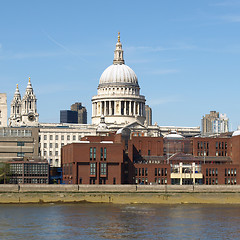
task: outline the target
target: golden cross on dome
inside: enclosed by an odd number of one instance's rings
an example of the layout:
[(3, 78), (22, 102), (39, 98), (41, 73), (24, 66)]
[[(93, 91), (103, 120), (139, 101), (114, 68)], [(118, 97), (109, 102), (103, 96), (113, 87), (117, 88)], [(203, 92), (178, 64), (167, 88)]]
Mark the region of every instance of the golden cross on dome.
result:
[(29, 76), (29, 82), (30, 84), (30, 80), (31, 80)]
[(120, 32), (118, 32), (118, 42), (120, 42)]
[(18, 84), (16, 84), (17, 86), (17, 90), (18, 88)]

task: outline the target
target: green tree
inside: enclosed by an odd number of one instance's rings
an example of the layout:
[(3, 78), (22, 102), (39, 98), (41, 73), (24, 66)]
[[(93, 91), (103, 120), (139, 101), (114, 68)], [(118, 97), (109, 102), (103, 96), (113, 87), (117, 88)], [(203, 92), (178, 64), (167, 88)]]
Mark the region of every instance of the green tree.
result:
[(0, 163), (0, 184), (4, 184), (9, 183), (10, 168), (10, 164), (6, 163)]

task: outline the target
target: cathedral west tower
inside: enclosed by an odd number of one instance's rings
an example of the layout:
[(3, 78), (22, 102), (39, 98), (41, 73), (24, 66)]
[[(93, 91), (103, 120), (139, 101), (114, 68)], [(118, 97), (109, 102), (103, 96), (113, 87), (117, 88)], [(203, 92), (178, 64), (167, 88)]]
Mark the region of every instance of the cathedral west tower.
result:
[(22, 99), (18, 88), (18, 84), (13, 98), (13, 99), (11, 103), (11, 112), (9, 120), (9, 125), (12, 126), (36, 126), (38, 125), (38, 121), (39, 115), (37, 112), (37, 100), (32, 87), (30, 77), (28, 83), (25, 93), (25, 94)]
[(102, 74), (99, 82), (97, 95), (92, 98), (92, 124), (96, 125), (100, 123), (101, 117), (104, 117), (106, 123), (123, 124), (131, 123), (137, 120), (143, 124), (146, 118), (145, 115), (145, 97), (140, 94), (140, 89), (137, 77), (134, 71), (129, 67), (125, 63), (123, 55), (122, 44), (120, 40), (120, 33), (118, 33), (118, 40), (116, 44), (116, 48), (114, 52), (114, 57), (113, 64), (106, 69)]

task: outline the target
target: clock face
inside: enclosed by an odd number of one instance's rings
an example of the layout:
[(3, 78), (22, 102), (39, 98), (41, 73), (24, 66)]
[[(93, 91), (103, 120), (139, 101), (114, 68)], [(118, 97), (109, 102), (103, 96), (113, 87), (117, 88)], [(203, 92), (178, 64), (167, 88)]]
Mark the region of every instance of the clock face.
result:
[(29, 114), (28, 116), (28, 120), (32, 122), (33, 121), (35, 120), (35, 116), (33, 114)]

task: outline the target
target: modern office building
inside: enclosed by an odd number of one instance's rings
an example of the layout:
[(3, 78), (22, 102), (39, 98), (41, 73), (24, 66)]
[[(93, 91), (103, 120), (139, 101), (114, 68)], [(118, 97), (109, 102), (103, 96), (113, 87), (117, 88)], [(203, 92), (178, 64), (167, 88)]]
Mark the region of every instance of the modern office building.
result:
[(37, 158), (40, 156), (39, 139), (39, 129), (37, 128), (23, 127), (25, 128), (17, 127), (9, 127), (5, 128), (0, 128), (0, 162), (6, 162), (14, 159), (16, 160), (20, 160), (24, 158)]
[(22, 159), (21, 161), (19, 160), (10, 161), (9, 164), (9, 171), (10, 169), (9, 176), (9, 180), (8, 180), (10, 184), (48, 184), (49, 182), (49, 165), (47, 161), (46, 160), (36, 159)]
[(82, 106), (82, 103), (81, 102), (77, 102), (71, 105), (71, 110), (77, 112), (78, 118), (78, 119), (77, 123), (80, 124), (87, 124), (87, 111), (86, 107)]
[(60, 113), (60, 123), (73, 123), (77, 124), (78, 122), (78, 112), (69, 110), (61, 110)]
[(206, 114), (202, 119), (202, 134), (205, 135), (215, 134), (224, 133), (229, 131), (229, 120), (226, 115), (227, 114), (220, 114), (219, 116), (219, 112), (214, 111), (210, 111), (210, 114)]

